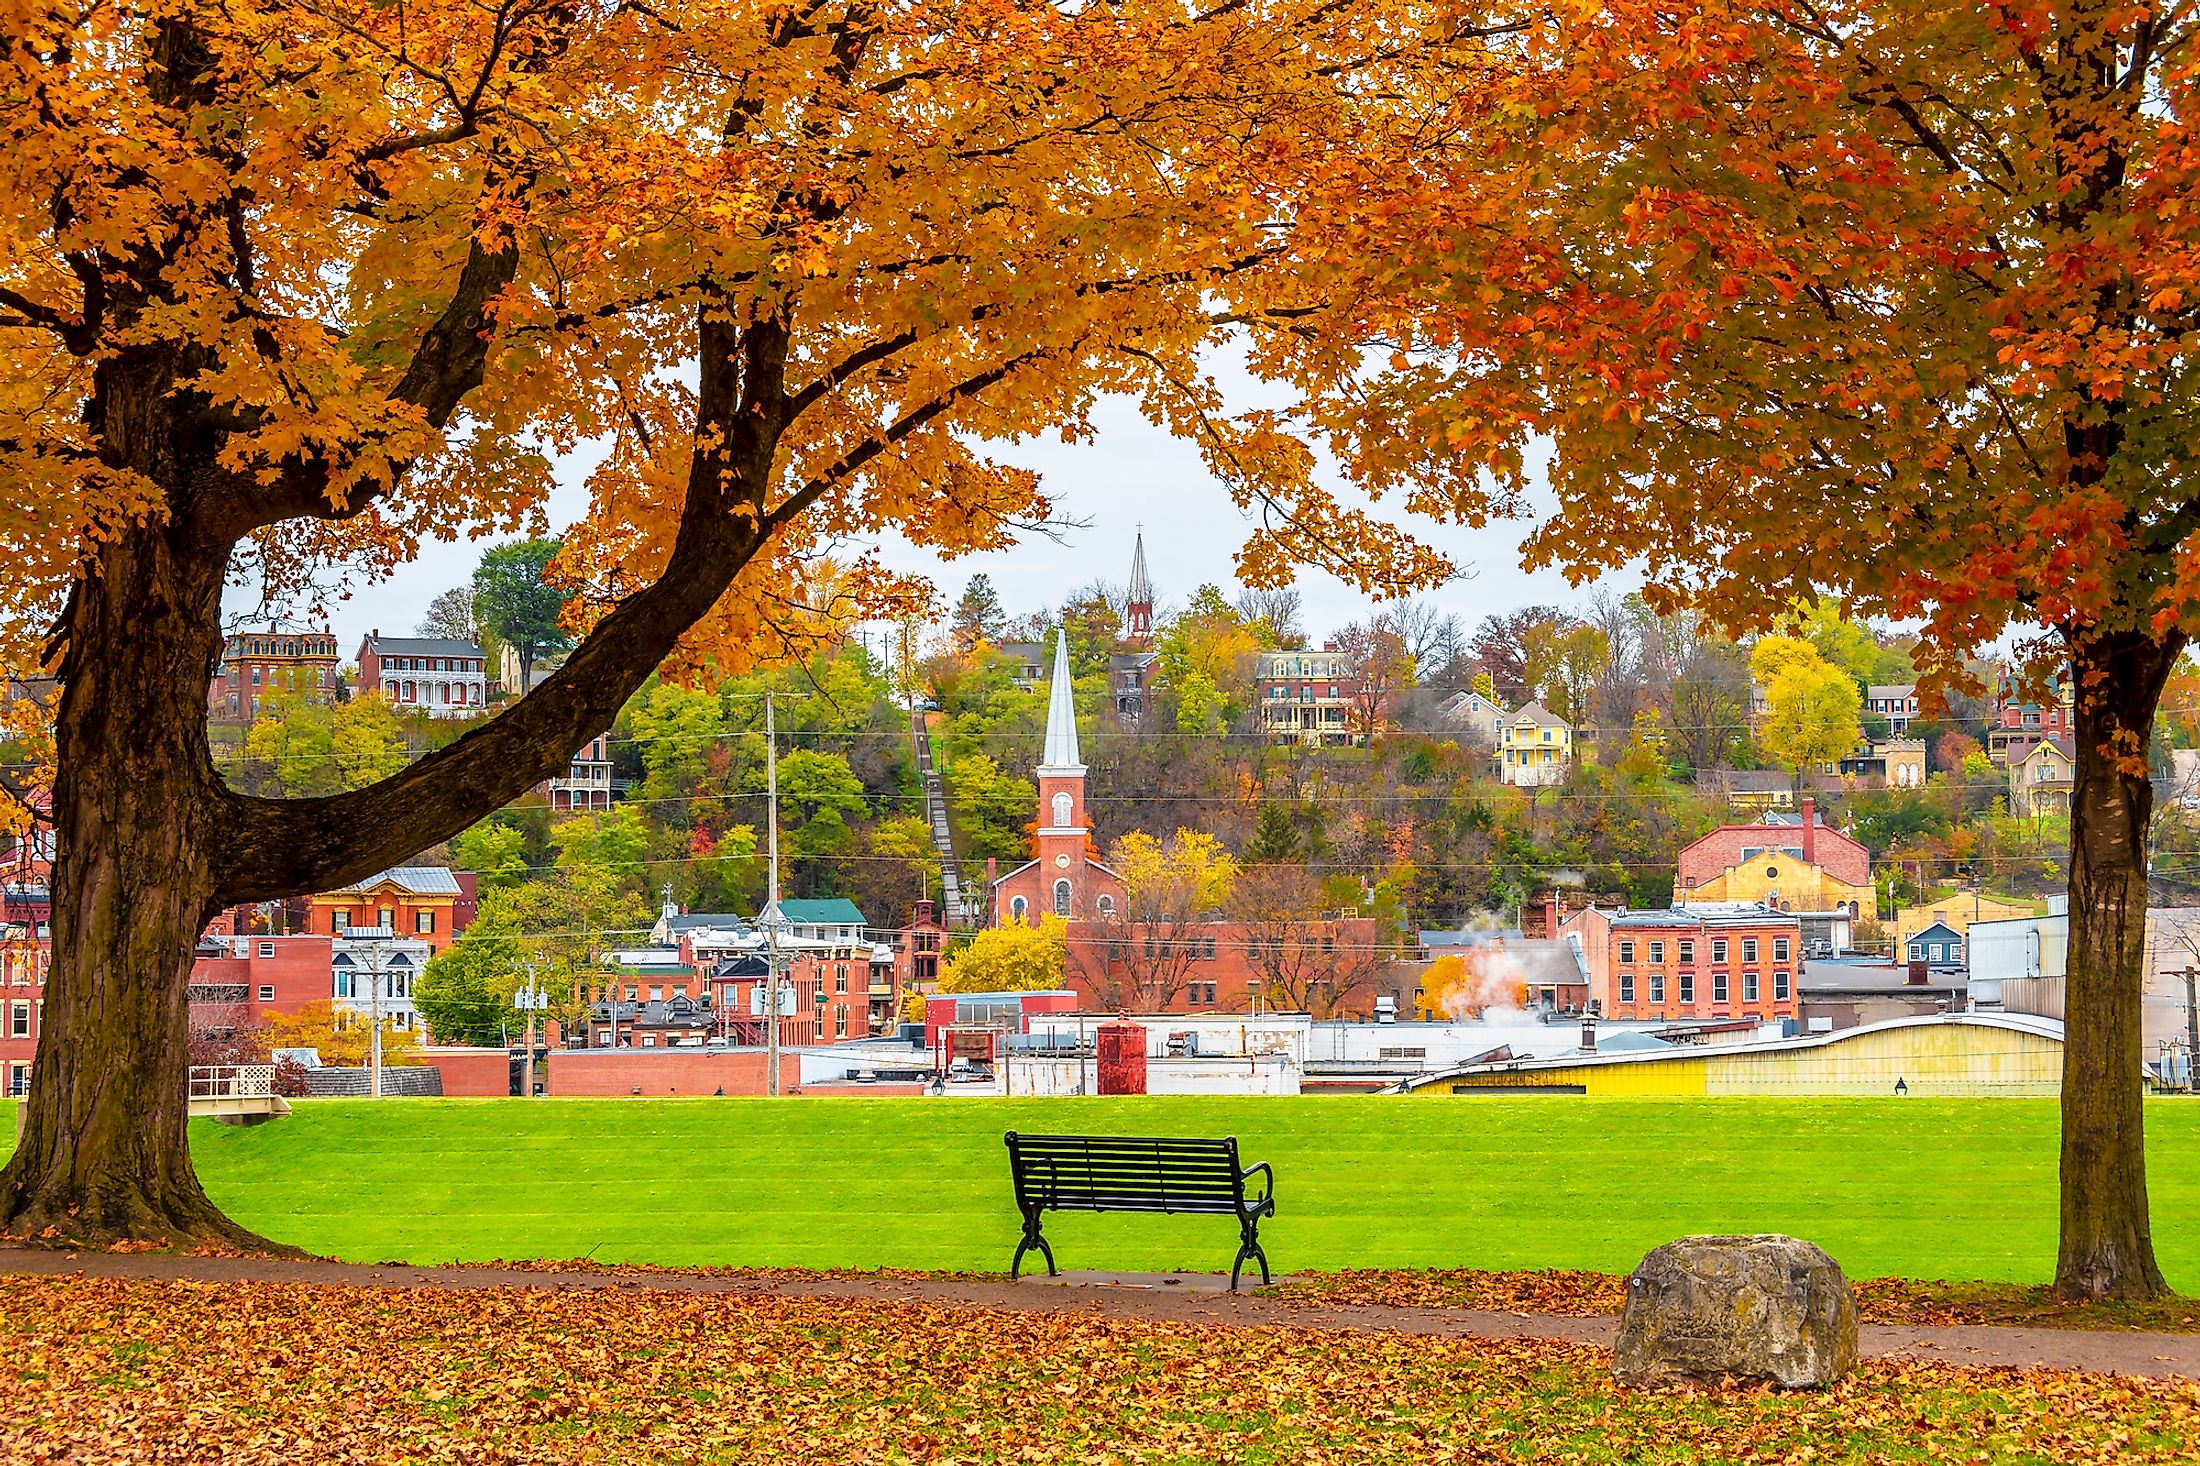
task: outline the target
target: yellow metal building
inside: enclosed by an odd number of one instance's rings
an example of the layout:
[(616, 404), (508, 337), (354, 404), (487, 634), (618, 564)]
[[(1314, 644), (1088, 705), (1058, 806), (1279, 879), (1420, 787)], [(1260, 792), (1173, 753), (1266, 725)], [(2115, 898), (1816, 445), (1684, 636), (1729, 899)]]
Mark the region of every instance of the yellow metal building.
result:
[(1601, 1096), (1886, 1095), (1901, 1092), (1922, 1096), (2052, 1096), (2059, 1093), (2063, 1046), (2061, 1022), (2029, 1014), (1975, 1013), (1906, 1018), (1802, 1038), (1570, 1055), (1467, 1067), (1411, 1081), (1411, 1092), (1426, 1094), (1543, 1091)]

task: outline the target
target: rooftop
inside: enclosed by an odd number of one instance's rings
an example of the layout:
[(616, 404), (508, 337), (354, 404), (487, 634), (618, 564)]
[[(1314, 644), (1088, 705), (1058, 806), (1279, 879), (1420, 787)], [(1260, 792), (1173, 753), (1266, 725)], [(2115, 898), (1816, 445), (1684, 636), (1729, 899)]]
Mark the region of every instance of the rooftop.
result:
[(456, 657), (482, 658), (485, 654), (480, 646), (471, 642), (449, 638), (384, 637), (378, 631), (369, 633), (366, 642), (380, 655)]
[(447, 866), (402, 866), (388, 869), (357, 883), (322, 893), (326, 895), (344, 895), (369, 893), (389, 884), (410, 895), (461, 895), (462, 889), (455, 875)]

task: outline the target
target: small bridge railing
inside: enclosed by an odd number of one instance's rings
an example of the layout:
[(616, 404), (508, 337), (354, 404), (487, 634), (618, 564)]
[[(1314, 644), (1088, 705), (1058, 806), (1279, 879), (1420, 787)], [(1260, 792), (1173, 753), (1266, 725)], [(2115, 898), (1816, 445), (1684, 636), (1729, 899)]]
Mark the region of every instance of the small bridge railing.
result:
[(264, 1100), (273, 1097), (275, 1065), (259, 1064), (194, 1066), (190, 1069), (188, 1096), (191, 1101)]

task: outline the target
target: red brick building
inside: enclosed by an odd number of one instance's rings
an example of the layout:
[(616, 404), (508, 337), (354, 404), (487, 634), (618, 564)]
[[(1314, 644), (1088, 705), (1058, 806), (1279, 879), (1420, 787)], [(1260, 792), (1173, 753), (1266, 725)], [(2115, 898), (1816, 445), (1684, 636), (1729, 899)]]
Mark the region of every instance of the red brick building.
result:
[(1591, 996), (1605, 1016), (1618, 1019), (1763, 1021), (1799, 1017), (1803, 948), (1799, 918), (1767, 908), (1737, 905), (1730, 909), (1695, 908), (1604, 914), (1582, 925), (1604, 929), (1605, 962), (1592, 965)]
[(1812, 800), (1806, 798), (1796, 815), (1768, 814), (1763, 823), (1720, 826), (1681, 849), (1676, 861), (1676, 890), (1687, 892), (1766, 851), (1783, 851), (1837, 879), (1857, 886), (1870, 883), (1870, 854), (1862, 844), (1824, 823)]
[(1304, 979), (1293, 985), (1320, 994), (1324, 1016), (1367, 1012), (1373, 1008), (1376, 928), (1372, 918), (1310, 914), (1286, 935), (1226, 920), (1175, 921), (1163, 926), (1127, 920), (1125, 887), (1119, 875), (1092, 855), (1066, 642), (1058, 632), (1043, 756), (1036, 770), (1039, 798), (1034, 859), (993, 880), (990, 893), (991, 920), (999, 926), (1057, 916), (1067, 921), (1068, 981), (1083, 1006), (1096, 1010), (1176, 1011), (1249, 1011), (1260, 994), (1272, 1007), (1279, 1001), (1258, 958), (1269, 942), (1290, 942), (1295, 949), (1287, 967)]
[(43, 1016), (44, 989), (51, 961), (51, 909), (49, 889), (43, 884), (11, 882), (0, 888), (0, 1096), (21, 1097), (27, 1093)]
[(398, 708), (425, 711), (435, 717), (461, 717), (479, 713), (485, 705), (488, 682), (484, 649), (472, 643), (453, 639), (384, 637), (376, 628), (363, 641), (358, 654), (358, 686), (362, 694), (378, 691)]
[[(187, 994), (195, 1014), (233, 1026), (256, 1023), (275, 1015), (296, 1013), (312, 1003), (333, 1001), (333, 945), (330, 935), (224, 935), (203, 937), (196, 951)], [(232, 1014), (226, 1020), (215, 1015)]]
[(240, 632), (227, 638), (208, 690), (208, 719), (214, 723), (248, 724), (282, 697), (294, 696), (310, 706), (332, 707), (338, 690), (336, 639), (328, 631), (287, 631), (271, 626), (265, 631)]

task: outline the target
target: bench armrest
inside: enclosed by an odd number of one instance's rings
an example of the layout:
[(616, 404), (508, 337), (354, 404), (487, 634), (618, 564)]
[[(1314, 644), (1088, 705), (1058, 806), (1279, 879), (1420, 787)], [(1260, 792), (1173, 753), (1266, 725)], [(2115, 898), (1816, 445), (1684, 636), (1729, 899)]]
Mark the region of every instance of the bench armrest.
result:
[[(1268, 1163), (1258, 1162), (1241, 1172), (1241, 1188), (1245, 1193), (1245, 1201), (1249, 1212), (1257, 1214), (1262, 1211), (1273, 1212), (1274, 1175)], [(1252, 1194), (1251, 1185), (1256, 1173), (1263, 1179), (1263, 1188), (1259, 1195)]]

